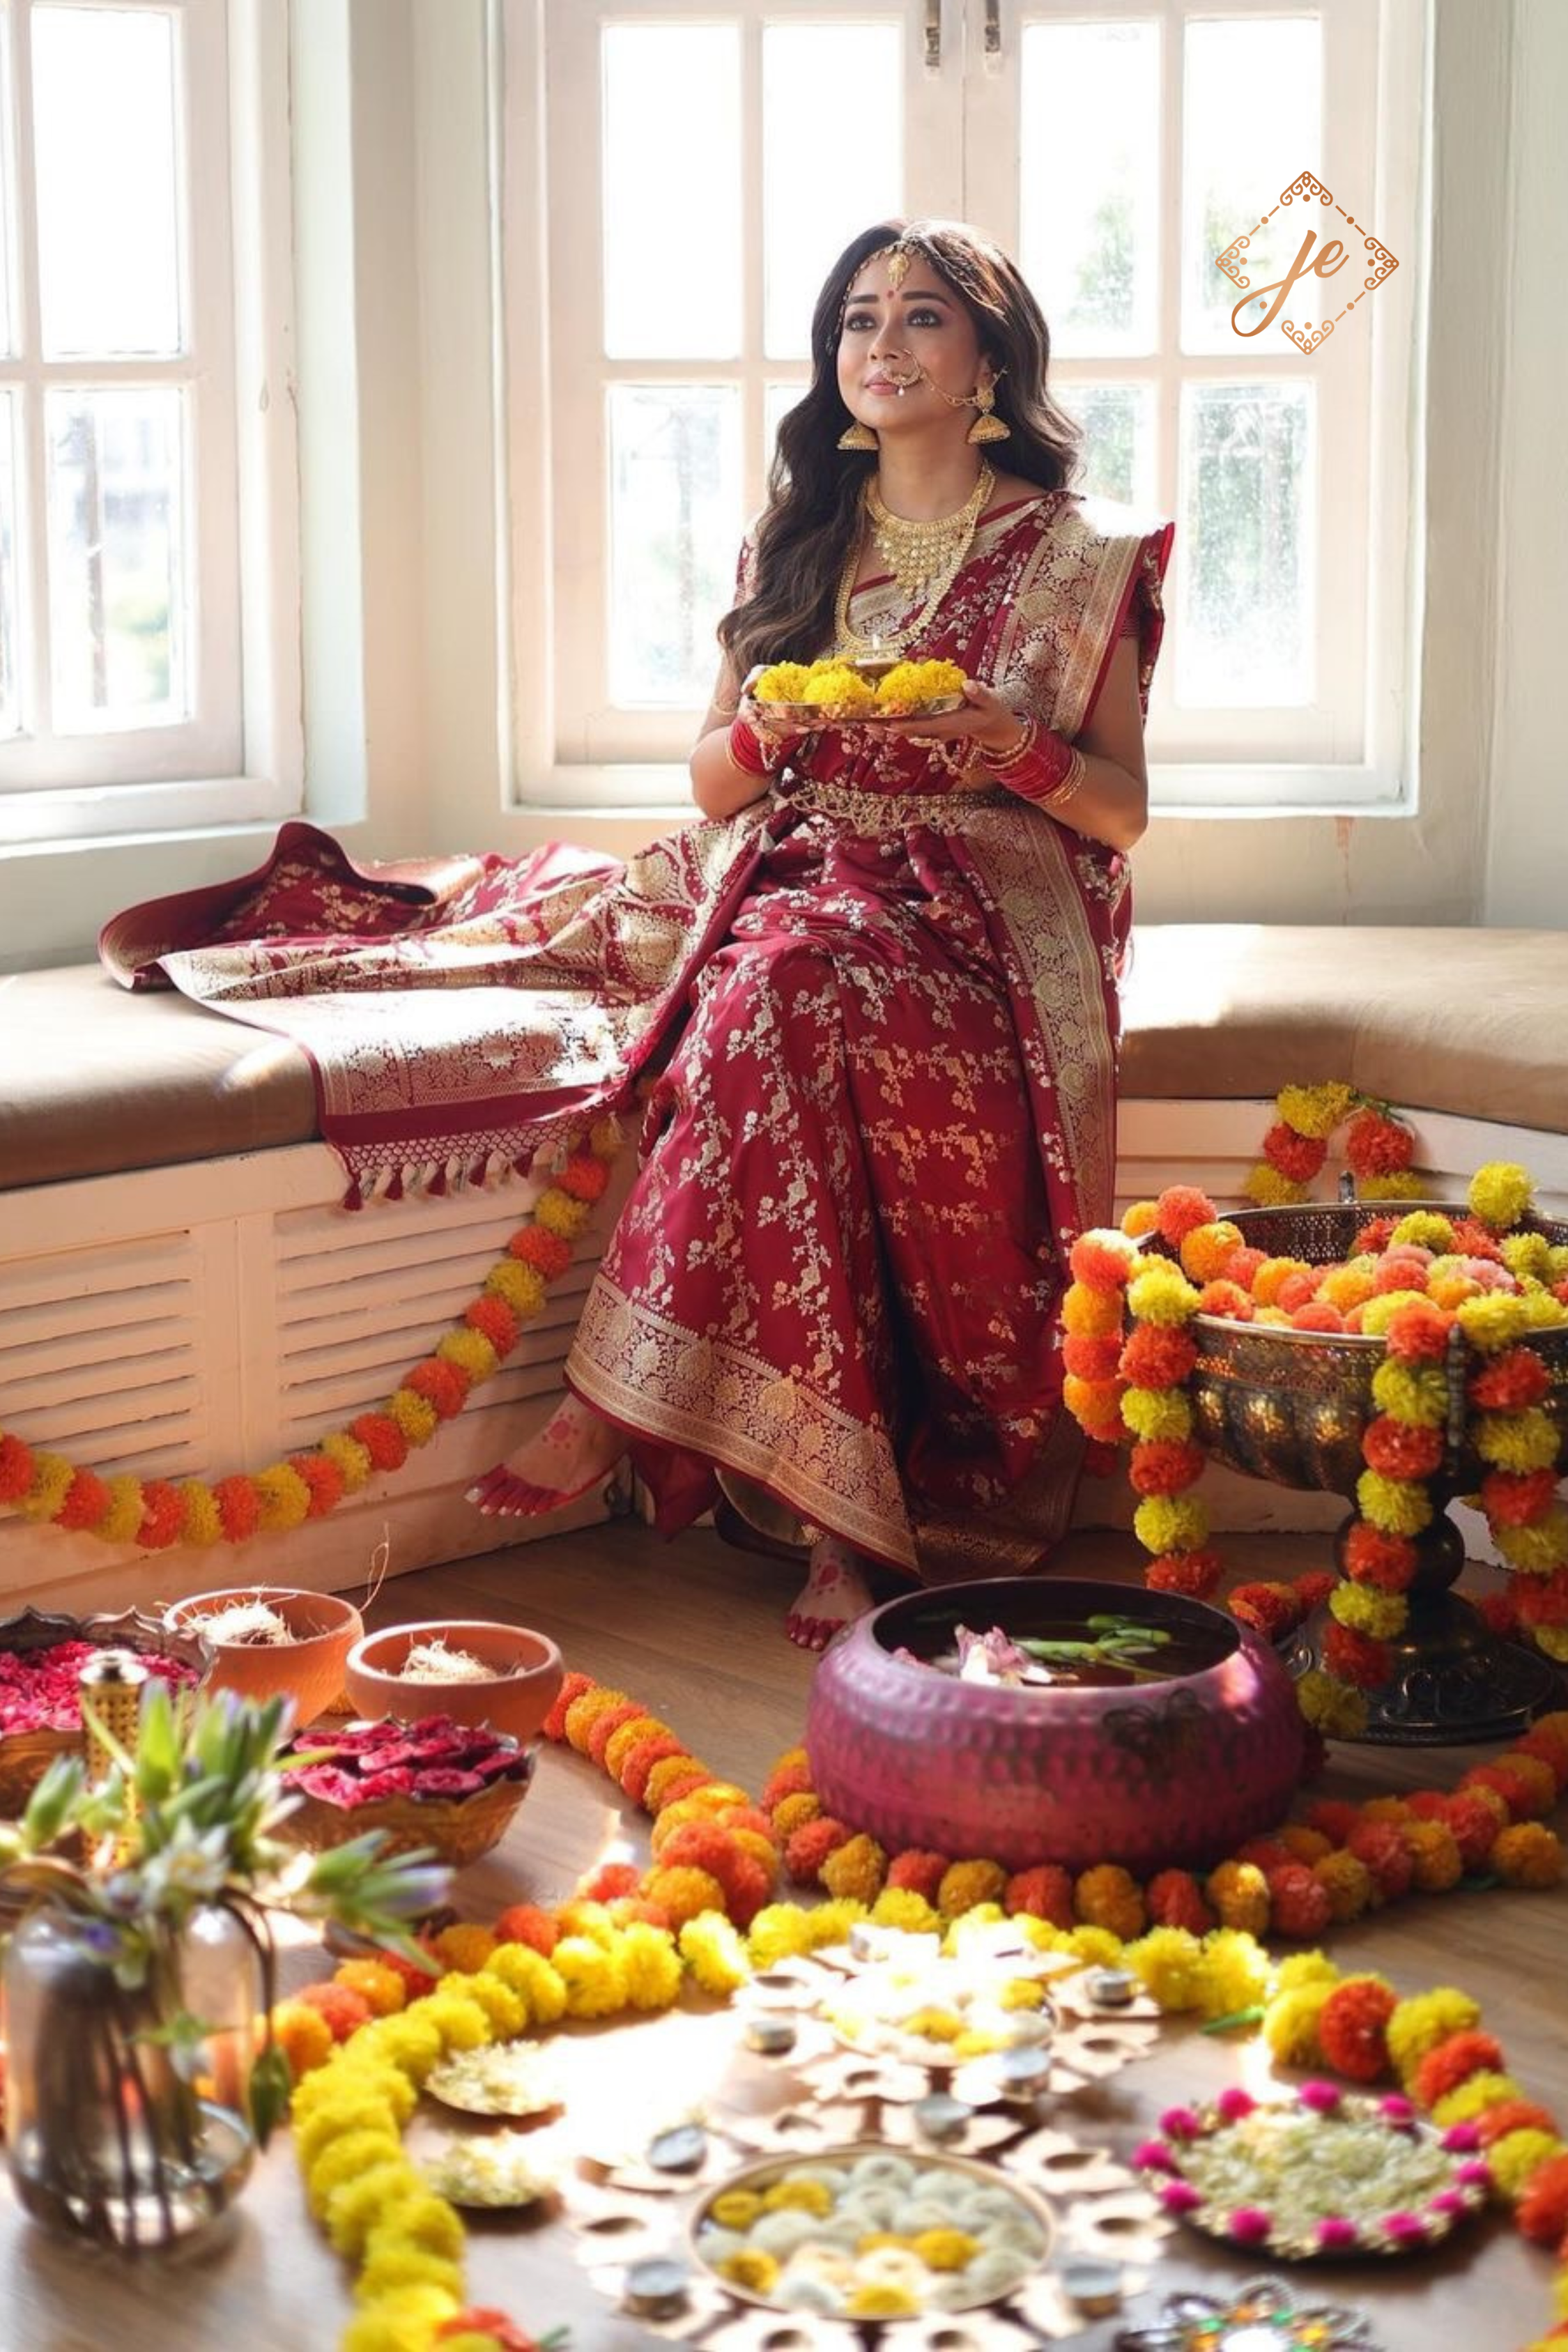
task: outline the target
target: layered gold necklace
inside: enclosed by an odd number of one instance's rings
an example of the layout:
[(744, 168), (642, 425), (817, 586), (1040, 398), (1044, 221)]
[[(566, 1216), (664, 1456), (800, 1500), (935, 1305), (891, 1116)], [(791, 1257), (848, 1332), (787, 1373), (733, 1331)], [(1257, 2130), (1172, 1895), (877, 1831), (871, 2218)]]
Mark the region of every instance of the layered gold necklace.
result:
[(994, 470), (984, 460), (974, 488), (963, 507), (949, 516), (910, 520), (888, 510), (873, 478), (865, 485), (864, 504), (875, 550), (902, 594), (920, 601), (900, 627), (864, 635), (850, 625), (849, 612), (859, 565), (861, 534), (857, 532), (841, 575), (836, 604), (837, 650), (842, 653), (900, 652), (918, 636), (948, 592), (964, 561), (995, 484)]

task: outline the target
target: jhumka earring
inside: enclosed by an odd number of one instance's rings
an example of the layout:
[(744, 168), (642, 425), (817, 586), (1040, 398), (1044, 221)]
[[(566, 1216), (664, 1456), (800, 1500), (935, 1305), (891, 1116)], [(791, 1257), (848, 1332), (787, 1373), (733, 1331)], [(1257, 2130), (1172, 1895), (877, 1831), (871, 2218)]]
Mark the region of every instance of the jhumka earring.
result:
[[(840, 451), (861, 451), (877, 450), (879, 446), (878, 436), (871, 428), (858, 421), (854, 421), (839, 437), (837, 446)], [(1007, 429), (1004, 426), (1002, 430), (1005, 436)]]
[(967, 443), (977, 446), (998, 443), (1010, 438), (1010, 428), (1005, 420), (994, 414), (995, 403), (995, 377), (986, 374), (977, 384), (973, 402), (978, 413), (966, 436)]

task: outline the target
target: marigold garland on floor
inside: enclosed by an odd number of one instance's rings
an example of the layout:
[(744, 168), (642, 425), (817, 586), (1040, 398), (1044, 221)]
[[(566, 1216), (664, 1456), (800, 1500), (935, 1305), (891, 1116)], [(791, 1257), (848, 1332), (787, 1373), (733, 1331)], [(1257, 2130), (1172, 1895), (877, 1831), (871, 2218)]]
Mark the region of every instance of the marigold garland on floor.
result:
[(1413, 1169), (1415, 1138), (1409, 1127), (1388, 1104), (1339, 1082), (1309, 1087), (1285, 1087), (1276, 1099), (1276, 1120), (1263, 1137), (1261, 1161), (1251, 1170), (1243, 1189), (1247, 1196), (1259, 1206), (1286, 1206), (1307, 1201), (1311, 1182), (1325, 1164), (1330, 1140), (1342, 1126), (1345, 1162), (1356, 1179), (1359, 1197), (1370, 1201), (1421, 1197), (1427, 1189), (1424, 1178)]
[(605, 1187), (620, 1138), (612, 1118), (595, 1125), (587, 1142), (556, 1172), (456, 1324), (407, 1372), (383, 1406), (323, 1436), (315, 1445), (249, 1474), (233, 1474), (215, 1481), (144, 1479), (130, 1474), (102, 1475), (0, 1428), (0, 1508), (10, 1504), (32, 1521), (149, 1549), (244, 1542), (254, 1535), (289, 1530), (328, 1514), (376, 1474), (395, 1471), (463, 1408), (473, 1390), (495, 1372), (545, 1304), (548, 1286), (568, 1268), (576, 1239)]
[[(655, 1815), (655, 1867), (602, 1867), (565, 1906), (513, 1905), (490, 1928), (463, 1922), (434, 1937), (428, 1975), (394, 1959), (350, 1959), (325, 1983), (280, 2006), (274, 2021), (298, 2076), (292, 2109), (310, 2204), (338, 2251), (358, 2265), (356, 2315), (342, 2352), (423, 2352), (439, 2340), (467, 2352), (503, 2352), (504, 2336), (462, 2321), (461, 2221), (425, 2186), (400, 2143), (420, 2084), (442, 2057), (572, 2018), (602, 2019), (668, 2008), (687, 1983), (725, 1999), (760, 1969), (844, 1941), (858, 1919), (943, 1935), (948, 1948), (1008, 1906), (1040, 1947), (1133, 1969), (1163, 2010), (1221, 2021), (1261, 2016), (1265, 2039), (1281, 2064), (1332, 2069), (1363, 2084), (1393, 2073), (1440, 2128), (1470, 2130), (1521, 2231), (1568, 2260), (1568, 2152), (1548, 2112), (1525, 2099), (1466, 1995), (1447, 1987), (1402, 2000), (1374, 1974), (1342, 1974), (1317, 1949), (1273, 1963), (1255, 1939), (1265, 1929), (1306, 1934), (1416, 1887), (1434, 1892), (1481, 1860), (1518, 1885), (1552, 1885), (1563, 1871), (1559, 1842), (1539, 1819), (1568, 1784), (1568, 1712), (1546, 1718), (1495, 1764), (1474, 1767), (1455, 1793), (1312, 1806), (1306, 1821), (1219, 1866), (1201, 1889), (1187, 1873), (1164, 1873), (1144, 1891), (1109, 1865), (1072, 1880), (1047, 1865), (1010, 1879), (998, 1864), (924, 1855), (880, 1857), (872, 1842), (822, 1816), (799, 1749), (782, 1759), (755, 1808), (734, 1785), (716, 1781), (669, 1730), (622, 1693), (569, 1675), (546, 1729), (598, 1762)], [(754, 1858), (770, 1887), (782, 1837), (790, 1871), (835, 1890), (816, 1906), (763, 1901), (737, 1858)], [(705, 1878), (719, 1902), (689, 1911)], [(1568, 2269), (1556, 2281), (1558, 2305), (1568, 2319)], [(750, 1916), (744, 1935), (724, 1907), (733, 1901)], [(671, 1863), (671, 1850), (702, 1852), (701, 1863)], [(1308, 1880), (1329, 1902), (1300, 1902)]]

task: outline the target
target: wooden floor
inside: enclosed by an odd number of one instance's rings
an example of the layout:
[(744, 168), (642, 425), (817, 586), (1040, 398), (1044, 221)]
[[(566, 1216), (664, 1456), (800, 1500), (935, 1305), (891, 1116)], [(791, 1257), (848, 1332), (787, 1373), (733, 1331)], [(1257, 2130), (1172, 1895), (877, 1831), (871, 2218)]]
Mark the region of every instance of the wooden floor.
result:
[[(663, 1547), (638, 1523), (623, 1521), (390, 1581), (367, 1612), (374, 1625), (441, 1615), (504, 1617), (537, 1626), (558, 1639), (570, 1664), (624, 1687), (684, 1732), (715, 1770), (755, 1790), (775, 1755), (799, 1738), (813, 1662), (784, 1641), (779, 1623), (797, 1577), (788, 1565), (730, 1549), (703, 1529)], [(0, 2195), (0, 2352), (331, 2352), (351, 2307), (344, 2275), (304, 2213), (286, 2134), (257, 2168), (224, 2244), (175, 2268), (120, 2266), (47, 2239)], [(1450, 1982), (1475, 1994), (1523, 2085), (1568, 2117), (1568, 1971), (1563, 1965), (1568, 1890), (1547, 1895), (1475, 1895), (1412, 1900), (1339, 1935), (1335, 1956), (1384, 1972), (1401, 1992)], [(1383, 2352), (1511, 2352), (1549, 2326), (1551, 2262), (1519, 2241), (1501, 2218), (1472, 2227), (1438, 2255), (1382, 2265), (1322, 2267), (1300, 2284), (1373, 2313)], [(510, 1899), (559, 1900), (602, 1854), (646, 1850), (645, 1822), (625, 1811), (607, 1780), (583, 1760), (551, 1749), (502, 1848), (462, 1876), (456, 1893), (464, 1914), (483, 1920)], [(502, 2305), (536, 2331), (568, 2320), (573, 2352), (630, 2352), (651, 2338), (615, 2315), (581, 2277), (563, 2231), (489, 2225), (473, 2231), (468, 2274), (477, 2301)], [(1256, 2088), (1258, 2061), (1230, 2042), (1171, 2031), (1157, 2054), (1074, 2112), (1124, 2152), (1171, 2097), (1207, 2095), (1242, 2075)], [(674, 2019), (574, 2038), (571, 2055), (580, 2107), (618, 2111), (635, 2093), (656, 2100), (665, 2055), (681, 2070), (667, 2098), (690, 2098), (696, 2020)], [(1343, 1750), (1328, 1787), (1352, 1795), (1421, 1783), (1449, 1784), (1475, 1752)], [(1172, 2242), (1159, 2286), (1244, 2280), (1247, 2271), (1186, 2232)], [(1270, 1575), (1318, 1559), (1317, 1538), (1230, 1538), (1237, 1573)], [(1063, 1571), (1134, 1579), (1129, 1537), (1080, 1535), (1062, 1550)], [(293, 1980), (325, 1971), (321, 1952), (302, 1941), (287, 1948), (284, 1970)], [(1100, 2321), (1073, 2341), (1089, 2352), (1110, 2352), (1118, 2323)]]

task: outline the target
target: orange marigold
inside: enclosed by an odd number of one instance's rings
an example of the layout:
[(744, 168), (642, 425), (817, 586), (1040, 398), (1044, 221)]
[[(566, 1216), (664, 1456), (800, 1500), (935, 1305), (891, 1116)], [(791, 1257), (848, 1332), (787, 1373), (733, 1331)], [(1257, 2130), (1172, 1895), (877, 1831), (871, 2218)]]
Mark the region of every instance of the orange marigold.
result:
[(1346, 1848), (1365, 1866), (1373, 1879), (1376, 1901), (1394, 1901), (1407, 1893), (1414, 1876), (1414, 1863), (1397, 1825), (1392, 1822), (1360, 1820), (1346, 1838)]
[(1178, 1247), (1186, 1234), (1197, 1226), (1217, 1222), (1217, 1213), (1212, 1201), (1200, 1188), (1185, 1185), (1167, 1187), (1159, 1196), (1155, 1203), (1157, 1229), (1163, 1239), (1173, 1247)]
[(935, 1906), (945, 1917), (955, 1918), (982, 1903), (999, 1902), (1005, 1891), (1007, 1874), (1000, 1864), (983, 1856), (954, 1861), (944, 1873), (936, 1895)]
[(464, 1324), (488, 1339), (500, 1358), (504, 1358), (516, 1346), (521, 1328), (518, 1318), (502, 1299), (488, 1294), (476, 1297), (464, 1308)]
[(1157, 1873), (1143, 1890), (1150, 1916), (1155, 1926), (1181, 1928), (1195, 1936), (1204, 1936), (1218, 1924), (1216, 1914), (1205, 1900), (1194, 1876), (1186, 1870), (1173, 1868)]
[(1320, 1937), (1332, 1919), (1331, 1897), (1311, 1868), (1301, 1863), (1292, 1861), (1267, 1873), (1273, 1933), (1304, 1942)]
[(1503, 2053), (1500, 2045), (1490, 2033), (1471, 2029), (1449, 2035), (1424, 2056), (1416, 2068), (1413, 2086), (1414, 2095), (1420, 2105), (1430, 2109), (1475, 2073), (1486, 2069), (1503, 2070)]
[(1253, 1297), (1233, 1278), (1217, 1278), (1203, 1286), (1198, 1297), (1198, 1312), (1224, 1318), (1247, 1322), (1254, 1319), (1255, 1308)]
[(1119, 1865), (1102, 1863), (1079, 1874), (1074, 1885), (1074, 1905), (1079, 1917), (1085, 1925), (1105, 1928), (1126, 1942), (1141, 1935), (1147, 1922), (1143, 1895), (1130, 1873)]
[(1358, 1690), (1380, 1689), (1389, 1679), (1393, 1670), (1393, 1654), (1388, 1643), (1332, 1620), (1324, 1633), (1323, 1664), (1327, 1671)]
[(1451, 1829), (1441, 1820), (1416, 1821), (1405, 1823), (1400, 1832), (1413, 1860), (1415, 1887), (1423, 1892), (1444, 1892), (1456, 1885), (1464, 1874), (1464, 1863)]
[(1517, 2225), (1523, 2234), (1536, 2242), (1558, 2247), (1568, 2231), (1568, 2154), (1549, 2158), (1531, 2176), (1514, 2212)]
[(1131, 1449), (1129, 1464), (1129, 1479), (1139, 1495), (1170, 1496), (1183, 1492), (1201, 1476), (1206, 1458), (1203, 1448), (1193, 1442), (1152, 1440), (1136, 1443)]
[(496, 1919), (493, 1931), (499, 1942), (526, 1944), (548, 1959), (559, 1939), (559, 1927), (550, 1913), (537, 1905), (522, 1902), (507, 1906)]
[(596, 1202), (604, 1193), (609, 1180), (610, 1171), (608, 1163), (586, 1153), (572, 1158), (554, 1178), (554, 1182), (573, 1199), (587, 1202)]
[(1187, 1330), (1171, 1326), (1140, 1324), (1135, 1326), (1121, 1350), (1118, 1370), (1131, 1384), (1154, 1389), (1172, 1387), (1186, 1381), (1197, 1360), (1197, 1345)]
[(1267, 1930), (1269, 1919), (1269, 1899), (1265, 1874), (1254, 1864), (1226, 1860), (1210, 1872), (1205, 1883), (1205, 1892), (1225, 1927), (1261, 1936)]
[(334, 2042), (345, 2042), (372, 2019), (372, 2007), (362, 1994), (344, 1983), (328, 1981), (307, 1984), (293, 1998), (300, 2004), (315, 2011), (324, 2021)]
[(790, 1751), (776, 1764), (763, 1786), (759, 1801), (764, 1811), (770, 1812), (785, 1797), (812, 1791), (812, 1784), (809, 1766), (804, 1748)]
[(1139, 1264), (1139, 1257), (1130, 1247), (1126, 1237), (1097, 1230), (1082, 1234), (1071, 1246), (1068, 1262), (1072, 1280), (1092, 1290), (1116, 1292), (1124, 1289), (1131, 1270)]
[(1371, 1470), (1401, 1481), (1429, 1478), (1442, 1464), (1445, 1442), (1443, 1431), (1404, 1423), (1385, 1413), (1371, 1420), (1363, 1434), (1363, 1455)]
[(1343, 1538), (1342, 1556), (1346, 1572), (1352, 1580), (1392, 1593), (1405, 1591), (1414, 1576), (1418, 1557), (1414, 1543), (1409, 1538), (1390, 1534), (1358, 1517), (1352, 1521)]
[(1223, 1563), (1216, 1553), (1206, 1547), (1187, 1551), (1164, 1554), (1150, 1560), (1145, 1572), (1145, 1582), (1150, 1590), (1173, 1591), (1201, 1600), (1208, 1597), (1216, 1588), (1223, 1575)]
[(1467, 1390), (1472, 1402), (1484, 1410), (1507, 1411), (1522, 1410), (1544, 1401), (1552, 1383), (1543, 1360), (1533, 1349), (1520, 1344), (1500, 1352), (1470, 1377)]
[(1564, 1853), (1558, 1836), (1542, 1822), (1529, 1820), (1499, 1832), (1489, 1856), (1491, 1865), (1508, 1884), (1540, 1890), (1559, 1884), (1564, 1874)]
[(1348, 1165), (1358, 1177), (1393, 1174), (1411, 1166), (1415, 1143), (1413, 1132), (1405, 1124), (1370, 1106), (1355, 1113), (1345, 1127), (1342, 1146)]
[(1385, 2029), (1397, 2002), (1392, 1989), (1371, 1975), (1346, 1978), (1332, 1990), (1318, 2016), (1318, 2037), (1325, 2060), (1336, 2071), (1354, 2082), (1373, 2082), (1390, 2067)]
[[(253, 1481), (243, 1474), (234, 1474), (216, 1482), (213, 1491), (226, 1540), (237, 1543), (245, 1540), (255, 1532), (260, 1517), (260, 1499)], [(358, 1423), (351, 1425), (351, 1433), (360, 1435)], [(369, 1415), (362, 1417), (368, 1421), (380, 1421), (382, 1416)], [(374, 1459), (374, 1448), (369, 1446), (369, 1440), (363, 1440)]]
[(1440, 1362), (1446, 1352), (1454, 1317), (1429, 1300), (1416, 1300), (1401, 1308), (1392, 1317), (1384, 1338), (1389, 1354), (1405, 1362)]
[(1502, 2100), (1485, 2110), (1473, 2120), (1483, 2150), (1517, 2129), (1556, 2131), (1556, 2124), (1552, 2113), (1537, 2103), (1525, 2099)]
[(1327, 1139), (1303, 1135), (1280, 1119), (1267, 1129), (1262, 1139), (1262, 1152), (1272, 1166), (1297, 1183), (1309, 1183), (1320, 1172), (1327, 1155)]
[(1117, 1377), (1121, 1349), (1115, 1336), (1079, 1335), (1068, 1333), (1062, 1344), (1062, 1360), (1066, 1373), (1089, 1382), (1108, 1382)]
[(916, 1893), (934, 1907), (941, 1883), (951, 1864), (951, 1858), (928, 1850), (908, 1849), (894, 1855), (889, 1866), (887, 1883), (888, 1888)]
[(816, 1883), (823, 1863), (837, 1847), (847, 1843), (853, 1833), (843, 1822), (825, 1814), (796, 1831), (787, 1841), (784, 1850), (784, 1864), (787, 1874), (795, 1884), (808, 1885)]
[(1008, 1881), (1002, 1899), (1008, 1914), (1024, 1914), (1046, 1921), (1061, 1929), (1070, 1928), (1075, 1923), (1071, 1874), (1060, 1865), (1042, 1864), (1014, 1874)]
[(88, 1469), (76, 1469), (73, 1474), (62, 1501), (55, 1515), (55, 1524), (69, 1531), (89, 1530), (107, 1512), (110, 1500), (108, 1486), (98, 1475)]
[(376, 1470), (389, 1473), (401, 1468), (406, 1461), (409, 1450), (407, 1439), (389, 1414), (371, 1411), (359, 1416), (349, 1423), (349, 1433), (365, 1447)]
[(1346, 1849), (1339, 1847), (1312, 1864), (1313, 1873), (1329, 1895), (1333, 1918), (1342, 1925), (1361, 1916), (1372, 1905), (1374, 1889), (1372, 1874), (1359, 1859)]
[(1501, 1799), (1515, 1819), (1532, 1819), (1553, 1809), (1556, 1797), (1555, 1780), (1549, 1769), (1529, 1756), (1521, 1757), (1511, 1752), (1494, 1761), (1472, 1767), (1461, 1777), (1460, 1789), (1489, 1790)]

